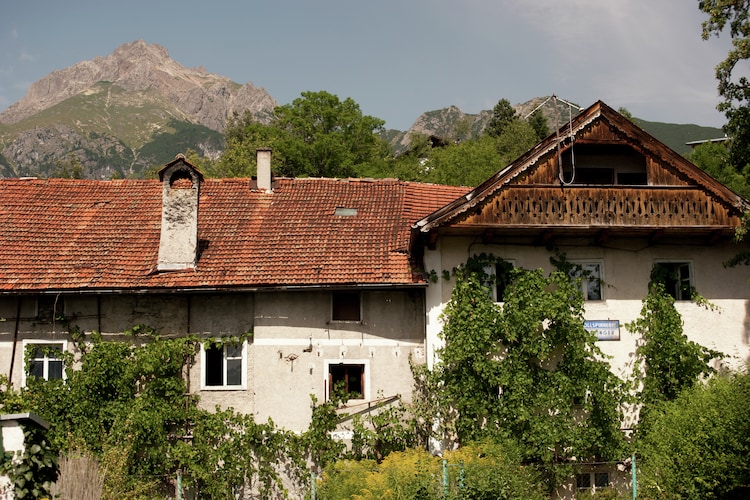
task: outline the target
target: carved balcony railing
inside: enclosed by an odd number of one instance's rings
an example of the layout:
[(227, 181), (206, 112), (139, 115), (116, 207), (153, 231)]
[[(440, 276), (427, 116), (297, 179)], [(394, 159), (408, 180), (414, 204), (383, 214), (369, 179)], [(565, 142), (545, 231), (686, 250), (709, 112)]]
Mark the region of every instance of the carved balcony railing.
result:
[(697, 227), (720, 226), (726, 227), (739, 225), (739, 217), (731, 212), (731, 208), (719, 202), (703, 190), (686, 186), (674, 187), (657, 187), (653, 186), (635, 187), (605, 186), (569, 187), (516, 185), (507, 187), (496, 194), (490, 202), (461, 221), (459, 225), (518, 225), (522, 226), (543, 225), (605, 226)]

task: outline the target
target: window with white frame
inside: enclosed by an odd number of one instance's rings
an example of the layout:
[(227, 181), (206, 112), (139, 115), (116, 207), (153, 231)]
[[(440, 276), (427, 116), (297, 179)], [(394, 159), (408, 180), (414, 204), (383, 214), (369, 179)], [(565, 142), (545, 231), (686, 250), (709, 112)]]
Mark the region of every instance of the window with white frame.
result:
[(327, 376), (326, 383), (326, 399), (330, 400), (331, 397), (335, 391), (340, 391), (339, 395), (343, 396), (346, 399), (367, 399), (369, 391), (368, 366), (367, 362), (363, 360), (344, 360), (340, 361), (326, 361), (325, 368)]
[(201, 388), (205, 390), (238, 389), (246, 389), (247, 346), (245, 342), (235, 344), (229, 343), (205, 345), (201, 344), (201, 363), (202, 371)]
[(580, 491), (590, 491), (594, 492), (600, 489), (606, 488), (610, 486), (609, 472), (588, 472), (586, 473), (582, 473), (576, 474), (576, 489)]
[(593, 261), (580, 261), (573, 262), (574, 266), (570, 272), (570, 277), (579, 281), (579, 286), (583, 295), (584, 300), (589, 301), (593, 301), (602, 300), (602, 263)]
[(505, 291), (509, 284), (510, 284), (512, 272), (514, 268), (514, 262), (503, 260), (492, 265), (485, 266), (484, 269), (485, 274), (491, 278), (489, 284), (492, 294), (492, 298), (494, 302), (502, 302)]
[(662, 261), (655, 263), (652, 269), (651, 278), (651, 282), (659, 282), (663, 284), (666, 292), (676, 300), (691, 300), (694, 290), (694, 284), (692, 278), (691, 264), (688, 262), (672, 262)]
[(65, 370), (63, 357), (66, 347), (66, 341), (32, 341), (24, 341), (24, 350), (26, 362), (26, 370), (24, 370), (24, 377), (23, 384), (25, 387), (27, 381), (30, 377), (45, 380), (61, 380), (65, 378)]
[(331, 320), (341, 322), (357, 322), (361, 321), (361, 294), (356, 291), (340, 291), (331, 293)]

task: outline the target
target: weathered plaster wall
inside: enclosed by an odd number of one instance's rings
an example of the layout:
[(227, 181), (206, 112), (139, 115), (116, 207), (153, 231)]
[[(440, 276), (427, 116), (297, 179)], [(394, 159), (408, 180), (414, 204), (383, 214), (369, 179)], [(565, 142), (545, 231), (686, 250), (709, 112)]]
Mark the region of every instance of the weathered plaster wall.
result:
[(293, 292), (285, 294), (258, 293), (256, 303), (256, 324), (253, 350), (255, 378), (256, 415), (259, 422), (271, 417), (278, 425), (291, 430), (304, 430), (309, 424), (311, 412), (311, 393), (320, 402), (325, 401), (328, 375), (327, 366), (333, 363), (364, 364), (367, 387), (364, 400), (351, 402), (365, 404), (379, 398), (400, 394), (408, 401), (411, 395), (412, 377), (409, 365), (409, 355), (418, 363), (424, 362), (424, 300), (422, 291), (362, 291), (362, 320), (358, 322), (334, 322), (330, 321), (331, 301), (330, 292)]
[[(639, 317), (653, 264), (659, 260), (688, 262), (692, 263), (693, 283), (699, 293), (719, 308), (715, 312), (689, 301), (677, 301), (676, 306), (684, 321), (684, 331), (688, 338), (729, 355), (724, 364), (735, 368), (750, 361), (749, 333), (750, 321), (750, 267), (726, 268), (722, 264), (736, 254), (740, 248), (732, 244), (712, 246), (699, 245), (651, 245), (645, 240), (610, 241), (607, 247), (594, 246), (575, 241), (559, 242), (557, 249), (569, 260), (598, 261), (602, 263), (602, 301), (586, 301), (585, 318), (591, 320), (620, 320), (620, 341), (598, 341), (599, 348), (612, 357), (613, 372), (623, 375), (630, 373), (637, 340), (623, 325)], [(466, 238), (447, 238), (443, 237), (435, 250), (427, 251), (426, 268), (440, 273), (465, 262), (470, 256), (484, 252), (512, 261), (516, 267), (549, 271), (554, 269), (549, 259), (556, 253), (540, 246), (518, 245), (485, 245)], [(439, 316), (451, 295), (454, 280), (446, 281), (440, 278), (437, 283), (431, 283), (427, 292), (427, 349), (430, 354), (440, 343), (438, 335), (442, 328)]]

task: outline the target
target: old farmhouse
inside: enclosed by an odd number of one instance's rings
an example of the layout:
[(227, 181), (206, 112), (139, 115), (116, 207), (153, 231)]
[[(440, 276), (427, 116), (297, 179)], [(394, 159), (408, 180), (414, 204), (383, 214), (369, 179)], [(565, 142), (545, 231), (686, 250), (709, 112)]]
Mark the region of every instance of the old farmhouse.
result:
[[(452, 280), (427, 278), (463, 263), (474, 254), (493, 254), (516, 267), (551, 270), (550, 257), (561, 254), (584, 270), (587, 327), (598, 334), (602, 351), (613, 356), (612, 370), (624, 375), (638, 339), (622, 326), (638, 317), (653, 267), (662, 266), (673, 278), (670, 286), (690, 339), (730, 355), (723, 362), (736, 367), (749, 362), (750, 287), (747, 268), (727, 268), (722, 265), (742, 248), (732, 238), (749, 203), (601, 102), (596, 103), (475, 189), (379, 179), (272, 179), (269, 151), (259, 150), (258, 179), (206, 179), (181, 155), (164, 167), (156, 180), (1, 179), (0, 188), (0, 367), (16, 387), (24, 384), (27, 377), (61, 378), (65, 371), (55, 349), (70, 350), (67, 323), (114, 338), (135, 325), (149, 325), (165, 335), (236, 336), (247, 338), (241, 345), (199, 349), (187, 380), (206, 408), (229, 406), (292, 430), (304, 430), (310, 419), (310, 393), (324, 401), (334, 383), (343, 382), (356, 403), (372, 403), (399, 394), (408, 401), (413, 386), (409, 360), (433, 366), (440, 343), (441, 313), (451, 296)], [(692, 287), (719, 308), (712, 310), (695, 305), (685, 291)], [(502, 301), (502, 278), (494, 293)]]

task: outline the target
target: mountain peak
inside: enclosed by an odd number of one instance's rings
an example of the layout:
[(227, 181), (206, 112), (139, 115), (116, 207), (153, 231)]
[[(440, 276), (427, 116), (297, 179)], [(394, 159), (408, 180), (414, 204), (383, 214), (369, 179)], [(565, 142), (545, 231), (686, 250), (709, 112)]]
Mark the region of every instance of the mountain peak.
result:
[(65, 69), (55, 71), (31, 85), (25, 96), (0, 114), (0, 123), (13, 124), (47, 109), (72, 97), (96, 92), (95, 86), (102, 82), (108, 82), (129, 92), (139, 92), (152, 91), (176, 107), (176, 113), (188, 120), (222, 132), (227, 117), (233, 112), (248, 109), (263, 120), (276, 105), (275, 100), (262, 89), (258, 89), (250, 83), (242, 86), (225, 77), (207, 73), (204, 68), (190, 69), (181, 65), (169, 57), (168, 51), (164, 47), (139, 40), (120, 45), (109, 55), (78, 63)]
[(163, 46), (156, 44), (150, 44), (142, 40), (137, 40), (132, 42), (123, 44), (116, 48), (110, 56), (117, 59), (128, 59), (132, 60), (141, 59), (148, 59), (156, 61), (163, 61), (170, 58), (168, 52)]

